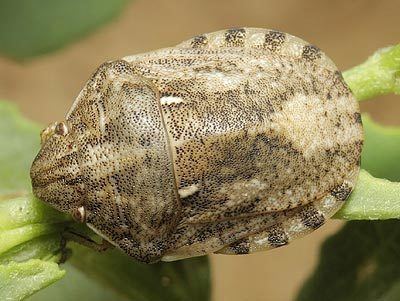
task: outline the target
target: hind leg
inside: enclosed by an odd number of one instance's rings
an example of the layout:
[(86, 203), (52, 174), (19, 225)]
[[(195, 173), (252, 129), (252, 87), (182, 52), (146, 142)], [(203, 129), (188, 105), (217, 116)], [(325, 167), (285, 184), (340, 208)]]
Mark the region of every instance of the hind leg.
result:
[(330, 192), (331, 193), (320, 200), (301, 207), (281, 212), (278, 218), (279, 222), (257, 233), (241, 239), (223, 248), (215, 253), (224, 254), (246, 254), (253, 253), (279, 247), (286, 245), (291, 241), (295, 239), (303, 236), (317, 229), (341, 207), (352, 189), (347, 182)]

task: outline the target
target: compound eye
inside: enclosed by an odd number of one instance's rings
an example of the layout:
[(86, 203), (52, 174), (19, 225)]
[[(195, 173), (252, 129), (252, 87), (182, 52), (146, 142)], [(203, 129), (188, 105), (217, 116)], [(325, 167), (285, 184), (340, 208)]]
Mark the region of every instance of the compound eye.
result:
[(62, 136), (64, 136), (68, 134), (68, 129), (67, 125), (63, 122), (60, 122), (56, 124), (54, 131), (55, 134)]

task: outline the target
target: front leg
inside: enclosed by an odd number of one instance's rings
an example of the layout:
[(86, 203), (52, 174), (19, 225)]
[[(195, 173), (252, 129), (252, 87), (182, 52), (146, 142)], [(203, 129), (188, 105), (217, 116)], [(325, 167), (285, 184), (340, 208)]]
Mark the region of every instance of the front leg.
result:
[(72, 230), (67, 229), (63, 234), (62, 232), (62, 237), (67, 241), (72, 241), (79, 244), (92, 249), (98, 252), (103, 252), (114, 247), (113, 245), (103, 238), (100, 243), (97, 242), (89, 237), (76, 232)]

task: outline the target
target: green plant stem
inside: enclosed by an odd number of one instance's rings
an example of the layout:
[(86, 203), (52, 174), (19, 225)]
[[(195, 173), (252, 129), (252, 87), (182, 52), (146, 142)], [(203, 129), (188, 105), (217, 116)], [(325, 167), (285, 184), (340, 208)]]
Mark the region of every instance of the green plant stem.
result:
[(400, 94), (400, 43), (398, 45), (381, 49), (377, 51), (363, 63), (348, 70), (343, 72), (343, 76), (356, 98), (360, 101), (370, 99), (377, 96), (391, 93)]
[(0, 201), (0, 300), (21, 300), (31, 295), (35, 292), (47, 286), (63, 277), (65, 273), (59, 268), (58, 263), (62, 257), (62, 239), (60, 234), (70, 221), (70, 217), (51, 208), (47, 205), (38, 200), (30, 194), (16, 196), (1, 196)]
[(55, 210), (47, 205), (38, 200), (30, 194), (17, 197), (12, 197), (9, 199), (2, 199), (0, 202), (0, 242), (0, 260), (2, 254), (10, 250), (14, 247), (41, 236), (53, 233), (61, 232), (66, 227), (66, 222), (71, 220), (71, 218), (64, 214)]
[(338, 211), (334, 217), (335, 218), (350, 220), (370, 220), (398, 218), (400, 217), (400, 183), (396, 182), (391, 182), (387, 180), (383, 179), (374, 178), (364, 170), (361, 170), (356, 187), (344, 206)]
[(36, 259), (32, 259), (27, 261), (19, 263), (20, 262), (14, 262), (4, 265), (0, 265), (0, 300), (21, 300), (27, 297), (60, 279), (64, 276), (65, 272), (59, 269), (58, 265), (53, 262), (44, 261)]

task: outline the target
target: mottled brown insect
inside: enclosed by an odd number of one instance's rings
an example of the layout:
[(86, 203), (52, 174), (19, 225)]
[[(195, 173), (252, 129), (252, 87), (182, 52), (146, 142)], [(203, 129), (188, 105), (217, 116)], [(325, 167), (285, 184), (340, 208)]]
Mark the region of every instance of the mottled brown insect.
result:
[(34, 193), (45, 202), (87, 224), (108, 241), (140, 261), (173, 260), (210, 253), (245, 254), (285, 245), (293, 239), (315, 230), (343, 204), (354, 186), (358, 175), (363, 136), (358, 104), (335, 66), (328, 57), (316, 47), (288, 34), (264, 29), (242, 28), (201, 35), (174, 47), (128, 57), (101, 65), (82, 90), (63, 122), (53, 124), (42, 133), (42, 147), (32, 166), (31, 175)]

